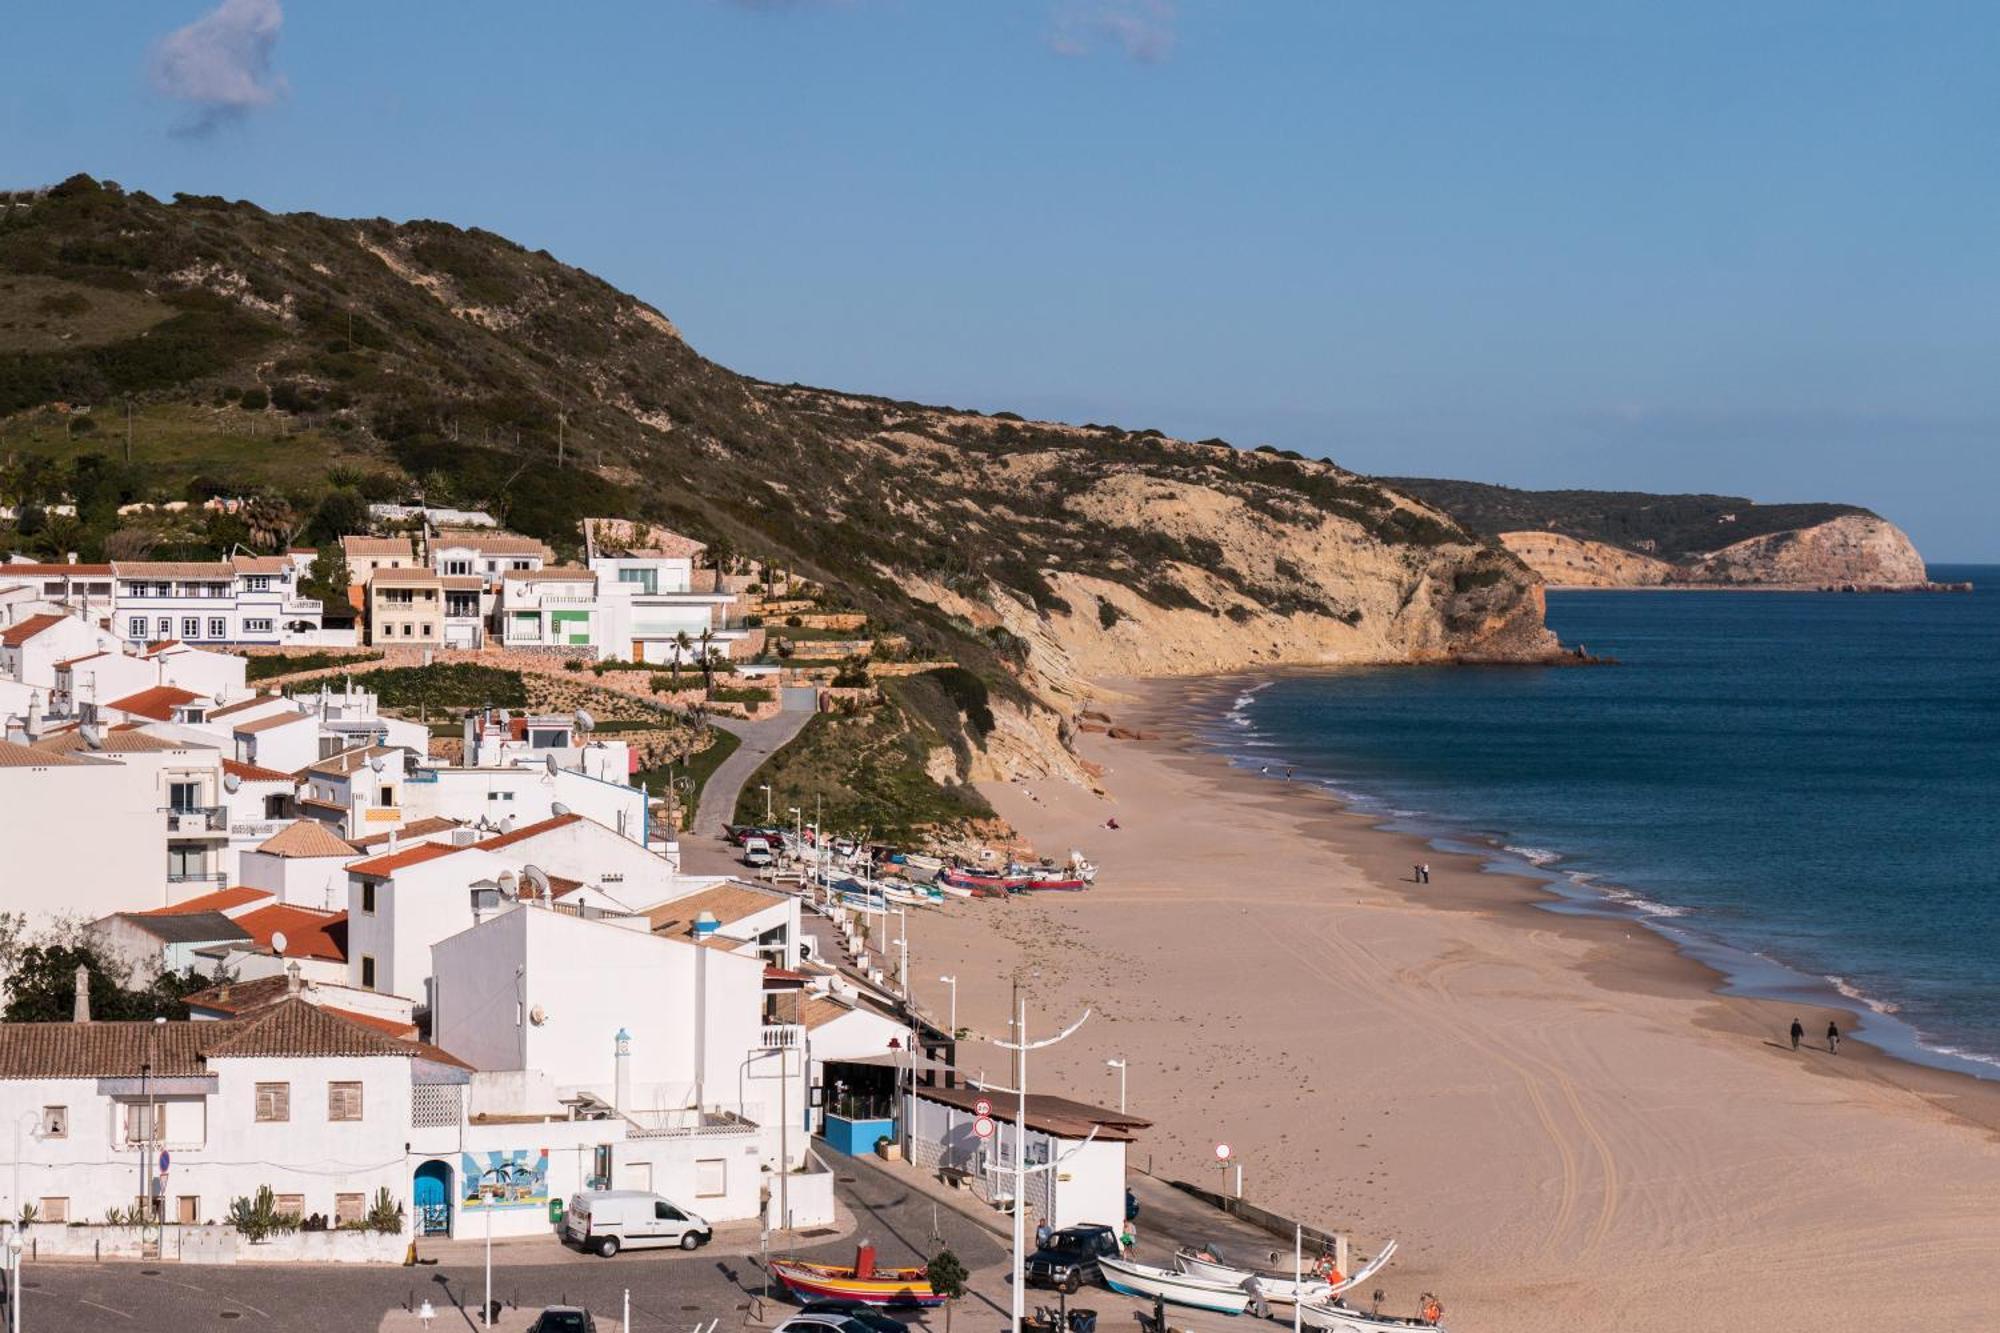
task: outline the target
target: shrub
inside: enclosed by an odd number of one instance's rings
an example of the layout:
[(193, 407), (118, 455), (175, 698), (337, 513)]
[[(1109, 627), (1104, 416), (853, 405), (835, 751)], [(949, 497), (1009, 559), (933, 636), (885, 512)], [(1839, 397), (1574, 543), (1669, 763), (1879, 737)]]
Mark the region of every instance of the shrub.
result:
[(1115, 626), (1124, 616), (1123, 612), (1111, 602), (1100, 599), (1098, 609), (1098, 617), (1101, 628), (1108, 630)]
[(785, 616), (785, 622), (786, 626), (792, 628), (801, 628), (803, 625), (803, 620), (801, 615), (795, 613)]
[(843, 663), (833, 678), (832, 685), (838, 688), (858, 688), (868, 686), (871, 681), (865, 660), (860, 658), (852, 658)]
[(245, 411), (264, 411), (268, 406), (270, 401), (267, 392), (261, 388), (254, 388), (243, 391), (238, 405)]
[(279, 1213), (273, 1191), (268, 1185), (260, 1185), (252, 1197), (239, 1197), (232, 1202), (228, 1215), (229, 1224), (252, 1243), (260, 1243), (272, 1234), (287, 1233), (300, 1227), (303, 1220), (294, 1214)]
[(363, 1220), (363, 1225), (366, 1229), (385, 1234), (398, 1234), (403, 1230), (405, 1222), (405, 1209), (401, 1202), (393, 1199), (387, 1187), (380, 1187)]

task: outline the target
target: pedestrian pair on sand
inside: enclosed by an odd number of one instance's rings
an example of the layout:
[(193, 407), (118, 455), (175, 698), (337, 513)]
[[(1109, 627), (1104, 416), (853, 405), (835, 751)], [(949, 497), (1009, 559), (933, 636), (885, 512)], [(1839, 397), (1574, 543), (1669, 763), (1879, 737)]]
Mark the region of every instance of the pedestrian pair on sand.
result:
[[(1838, 1053), (1840, 1034), (1836, 1021), (1829, 1021), (1826, 1032), (1827, 1047), (1830, 1053)], [(1791, 1045), (1793, 1050), (1797, 1051), (1805, 1034), (1805, 1030), (1800, 1020), (1795, 1017), (1790, 1028)]]
[(1427, 884), (1431, 882), (1430, 868), (1426, 862), (1413, 865), (1413, 881), (1422, 884)]

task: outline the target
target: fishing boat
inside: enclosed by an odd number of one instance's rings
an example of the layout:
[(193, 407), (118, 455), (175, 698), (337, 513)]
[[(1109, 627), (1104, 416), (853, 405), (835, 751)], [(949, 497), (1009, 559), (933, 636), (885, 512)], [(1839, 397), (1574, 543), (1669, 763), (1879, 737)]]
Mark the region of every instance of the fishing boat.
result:
[(1106, 1284), (1113, 1290), (1128, 1295), (1160, 1299), (1167, 1302), (1232, 1315), (1242, 1314), (1253, 1298), (1253, 1293), (1238, 1285), (1195, 1277), (1176, 1271), (1100, 1255), (1098, 1263)]
[(1175, 1254), (1176, 1267), (1187, 1274), (1216, 1281), (1230, 1281), (1242, 1286), (1254, 1282), (1257, 1292), (1268, 1302), (1293, 1305), (1301, 1299), (1308, 1303), (1324, 1303), (1370, 1278), (1390, 1261), (1398, 1245), (1393, 1239), (1351, 1276), (1341, 1275), (1328, 1257), (1313, 1263), (1302, 1278), (1254, 1270), (1229, 1261), (1215, 1246), (1183, 1247)]
[(961, 888), (969, 890), (974, 897), (1003, 897), (1012, 892), (1019, 892), (1027, 883), (1027, 876), (969, 870), (962, 867), (951, 867), (939, 872), (936, 882), (943, 888)]
[(768, 1270), (785, 1287), (803, 1300), (827, 1299), (852, 1301), (870, 1305), (936, 1307), (946, 1299), (934, 1291), (923, 1268), (876, 1268), (873, 1246), (860, 1246), (854, 1264), (849, 1266), (828, 1265), (789, 1258), (771, 1258)]
[(1398, 1316), (1350, 1307), (1337, 1298), (1325, 1303), (1304, 1303), (1299, 1306), (1300, 1319), (1304, 1326), (1328, 1333), (1448, 1333), (1441, 1321), (1444, 1310), (1436, 1298), (1427, 1293), (1420, 1299), (1419, 1314), (1412, 1316)]
[(1059, 870), (1046, 869), (1030, 872), (1023, 888), (1027, 891), (1081, 891), (1091, 886), (1088, 880)]

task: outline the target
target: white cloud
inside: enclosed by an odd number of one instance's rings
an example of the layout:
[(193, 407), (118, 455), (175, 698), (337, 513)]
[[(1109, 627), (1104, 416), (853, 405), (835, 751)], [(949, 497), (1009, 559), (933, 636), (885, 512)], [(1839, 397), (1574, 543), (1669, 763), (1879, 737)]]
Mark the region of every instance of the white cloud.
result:
[(195, 117), (184, 129), (195, 134), (207, 131), (223, 121), (272, 103), (286, 91), (285, 79), (274, 68), (274, 53), (284, 18), (279, 0), (222, 0), (212, 11), (161, 39), (154, 48), (151, 63), (152, 82), (161, 93), (195, 107)]
[(1174, 0), (1057, 0), (1049, 46), (1059, 54), (1070, 56), (1089, 55), (1102, 44), (1110, 44), (1129, 58), (1142, 63), (1160, 63), (1171, 55), (1176, 39), (1176, 11)]

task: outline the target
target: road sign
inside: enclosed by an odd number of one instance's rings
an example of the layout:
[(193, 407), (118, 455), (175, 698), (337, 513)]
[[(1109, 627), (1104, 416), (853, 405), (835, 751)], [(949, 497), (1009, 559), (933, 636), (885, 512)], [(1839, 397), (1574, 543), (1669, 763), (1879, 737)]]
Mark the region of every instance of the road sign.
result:
[(1215, 1149), (1215, 1155), (1219, 1161), (1226, 1161), (1232, 1156), (1232, 1149), (1230, 1145), (1226, 1143), (1219, 1143)]
[(982, 1097), (975, 1101), (974, 1111), (976, 1116), (985, 1117), (990, 1115), (992, 1109), (990, 1101)]
[(163, 1175), (169, 1172), (171, 1161), (170, 1153), (164, 1149), (159, 1156), (159, 1162), (158, 1169), (159, 1173)]
[(975, 1135), (982, 1140), (991, 1138), (995, 1130), (994, 1122), (988, 1116), (982, 1115), (975, 1119), (973, 1126)]

